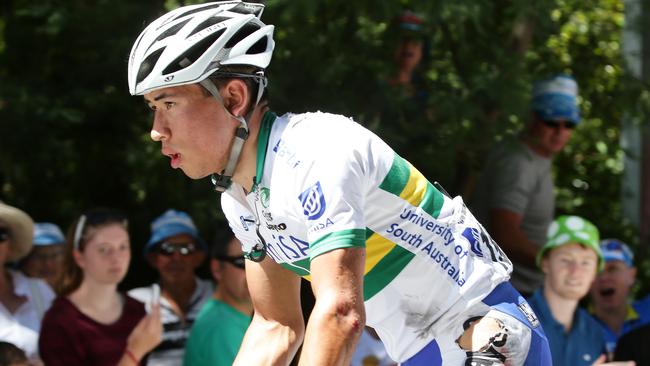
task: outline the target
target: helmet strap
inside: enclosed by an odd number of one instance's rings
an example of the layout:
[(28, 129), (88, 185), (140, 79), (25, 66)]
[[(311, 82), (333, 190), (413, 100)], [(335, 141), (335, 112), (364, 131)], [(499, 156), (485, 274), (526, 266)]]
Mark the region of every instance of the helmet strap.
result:
[(266, 79), (262, 73), (261, 78), (258, 82), (259, 86), (257, 99), (255, 104), (246, 115), (246, 117), (233, 115), (224, 104), (223, 99), (214, 83), (209, 79), (205, 79), (199, 83), (221, 104), (228, 115), (239, 122), (239, 126), (236, 131), (226, 167), (220, 174), (216, 173), (212, 174), (211, 180), (217, 192), (224, 192), (229, 188), (232, 182), (232, 177), (234, 173), (242, 151), (245, 142), (249, 135), (248, 125), (254, 111), (258, 104), (266, 84)]

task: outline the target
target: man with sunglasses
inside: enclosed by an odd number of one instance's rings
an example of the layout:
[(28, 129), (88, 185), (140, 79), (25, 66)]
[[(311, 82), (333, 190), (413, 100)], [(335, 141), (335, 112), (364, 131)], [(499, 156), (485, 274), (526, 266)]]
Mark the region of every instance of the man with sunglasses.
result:
[(211, 257), (210, 266), (212, 275), (216, 283), (216, 287), (211, 299), (206, 302), (192, 326), (185, 353), (184, 365), (193, 366), (231, 366), (234, 361), (252, 317), (253, 308), (246, 280), (244, 257), (240, 242), (234, 236), (226, 241), (215, 240), (211, 250)]
[(555, 205), (554, 186), (551, 169), (552, 158), (563, 149), (571, 137), (573, 129), (580, 121), (579, 108), (577, 104), (577, 84), (573, 78), (565, 75), (559, 75), (534, 84), (530, 119), (522, 133), (516, 138), (506, 140), (497, 146), (489, 155), (484, 165), (472, 202), (473, 209), (477, 212), (477, 216), (512, 261), (514, 266), (511, 281), (515, 288), (525, 295), (531, 295), (543, 282), (543, 274), (536, 268), (535, 261), (536, 255), (546, 241), (546, 231), (554, 216)]
[(180, 365), (183, 359), (186, 341), (191, 327), (205, 301), (210, 298), (213, 290), (210, 281), (198, 278), (195, 273), (205, 258), (205, 246), (191, 217), (185, 212), (170, 209), (151, 223), (151, 236), (144, 249), (146, 261), (159, 272), (159, 282), (150, 286), (133, 289), (128, 292), (130, 296), (144, 303), (148, 311), (157, 294), (155, 287), (159, 285), (161, 312), (163, 327), (162, 342), (153, 350), (148, 359), (148, 365)]
[(607, 351), (610, 356), (614, 353), (618, 341), (621, 336), (644, 325), (650, 324), (650, 295), (638, 300), (633, 300), (632, 293), (632, 288), (636, 280), (637, 269), (634, 265), (634, 255), (631, 249), (623, 242), (617, 239), (605, 239), (600, 242), (600, 248), (605, 261), (604, 269), (597, 275), (590, 290), (592, 305), (589, 310), (603, 328)]

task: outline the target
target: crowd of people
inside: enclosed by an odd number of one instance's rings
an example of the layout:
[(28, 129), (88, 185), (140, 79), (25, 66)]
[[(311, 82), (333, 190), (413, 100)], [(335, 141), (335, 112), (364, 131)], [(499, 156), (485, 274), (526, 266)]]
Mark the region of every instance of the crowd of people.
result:
[[(252, 307), (244, 273), (244, 259), (239, 241), (222, 233), (210, 246), (201, 237), (191, 217), (183, 211), (169, 210), (151, 222), (151, 238), (144, 246), (144, 256), (160, 275), (160, 279), (150, 286), (132, 289), (125, 293), (118, 292), (117, 286), (125, 277), (131, 258), (131, 247), (127, 217), (117, 209), (95, 208), (82, 213), (71, 225), (66, 238), (57, 224), (49, 223), (34, 223), (28, 214), (17, 208), (0, 202), (0, 259), (4, 272), (0, 295), (0, 365), (173, 365), (231, 365), (252, 315)], [(212, 280), (199, 278), (195, 272), (209, 251)]]
[[(265, 71), (274, 49), (273, 28), (260, 20), (264, 5), (233, 1), (180, 7), (155, 21), (140, 34), (129, 59), (130, 94), (142, 96), (154, 112), (151, 135), (176, 167), (195, 180), (211, 175), (229, 223), (211, 243), (203, 240), (189, 213), (171, 209), (152, 220), (149, 238), (141, 253), (160, 278), (154, 283), (122, 293), (117, 288), (127, 273), (132, 254), (127, 215), (112, 208), (92, 208), (79, 215), (64, 234), (56, 223), (36, 223), (21, 209), (0, 202), (0, 361), (0, 365), (210, 365), (289, 364), (297, 353), (301, 364), (364, 365), (626, 365), (650, 365), (650, 352), (639, 344), (650, 329), (650, 297), (634, 300), (630, 294), (636, 278), (633, 250), (619, 239), (602, 239), (594, 218), (556, 214), (552, 163), (581, 121), (577, 82), (567, 74), (552, 75), (533, 84), (530, 118), (520, 134), (498, 144), (486, 159), (484, 173), (471, 197), (450, 197), (440, 185), (432, 184), (377, 136), (346, 117), (322, 113), (277, 116), (268, 109)], [(417, 102), (425, 92), (415, 72), (426, 47), (421, 34), (422, 19), (409, 11), (397, 19), (404, 36), (394, 55), (398, 69), (387, 83)], [(310, 281), (316, 302), (305, 325), (300, 297), (300, 277)], [(201, 278), (196, 272), (207, 258), (212, 279)], [(336, 138), (341, 143), (336, 152), (327, 145)]]

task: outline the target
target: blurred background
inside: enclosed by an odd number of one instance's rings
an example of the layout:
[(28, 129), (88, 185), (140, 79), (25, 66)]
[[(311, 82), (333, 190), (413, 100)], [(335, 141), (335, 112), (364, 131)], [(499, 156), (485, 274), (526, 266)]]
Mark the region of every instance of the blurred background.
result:
[[(321, 110), (348, 115), (379, 134), (432, 181), (438, 181), (453, 195), (471, 196), (486, 153), (490, 145), (521, 130), (528, 117), (532, 81), (559, 73), (571, 74), (578, 82), (583, 120), (566, 149), (554, 160), (558, 214), (578, 214), (597, 224), (603, 237), (619, 237), (636, 248), (643, 293), (650, 291), (650, 262), (646, 259), (650, 242), (650, 88), (650, 25), (648, 1), (590, 0), (437, 0), (433, 1), (329, 0), (267, 0), (262, 20), (275, 26), (276, 51), (268, 72), (271, 107), (277, 113)], [(166, 11), (191, 2), (171, 1), (3, 0), (0, 7), (0, 200), (24, 209), (37, 221), (52, 221), (66, 228), (85, 208), (101, 205), (124, 209), (130, 217), (134, 259), (124, 288), (150, 283), (155, 276), (144, 263), (140, 251), (149, 236), (149, 222), (169, 207), (191, 213), (207, 240), (225, 226), (217, 195), (208, 179), (193, 181), (171, 168), (149, 137), (150, 115), (141, 97), (131, 97), (126, 86), (127, 59), (133, 42), (144, 26)], [(421, 93), (415, 105), (390, 85), (397, 39), (393, 19), (409, 8), (422, 20), (420, 31), (426, 47), (417, 71)]]

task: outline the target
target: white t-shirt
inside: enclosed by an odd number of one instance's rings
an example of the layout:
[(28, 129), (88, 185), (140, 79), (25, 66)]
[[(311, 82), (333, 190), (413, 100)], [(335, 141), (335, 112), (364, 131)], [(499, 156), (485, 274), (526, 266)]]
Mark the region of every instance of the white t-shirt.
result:
[(364, 290), (367, 324), (375, 329), (384, 343), (391, 358), (401, 362), (412, 356), (445, 330), (443, 324), (453, 321), (464, 310), (479, 302), (500, 283), (508, 280), (512, 264), (465, 206), (459, 196), (454, 199), (445, 196), (409, 163), (400, 157), (385, 143), (375, 135), (348, 118), (321, 112), (277, 117), (270, 113), (265, 114), (258, 139), (257, 175), (258, 183), (248, 195), (237, 183), (222, 195), (222, 207), (234, 233), (242, 243), (244, 252), (249, 252), (259, 240), (256, 234), (256, 220), (261, 235), (266, 243), (267, 255), (284, 267), (310, 280), (310, 261), (317, 256), (337, 248), (366, 247)]
[(26, 276), (20, 272), (9, 270), (13, 281), (14, 291), (17, 295), (27, 297), (28, 301), (21, 305), (13, 314), (0, 302), (0, 340), (9, 342), (24, 350), (29, 358), (37, 357), (38, 353), (38, 337), (40, 330), (42, 317), (50, 306), (55, 296), (53, 291), (46, 282), (40, 279), (32, 278)]

